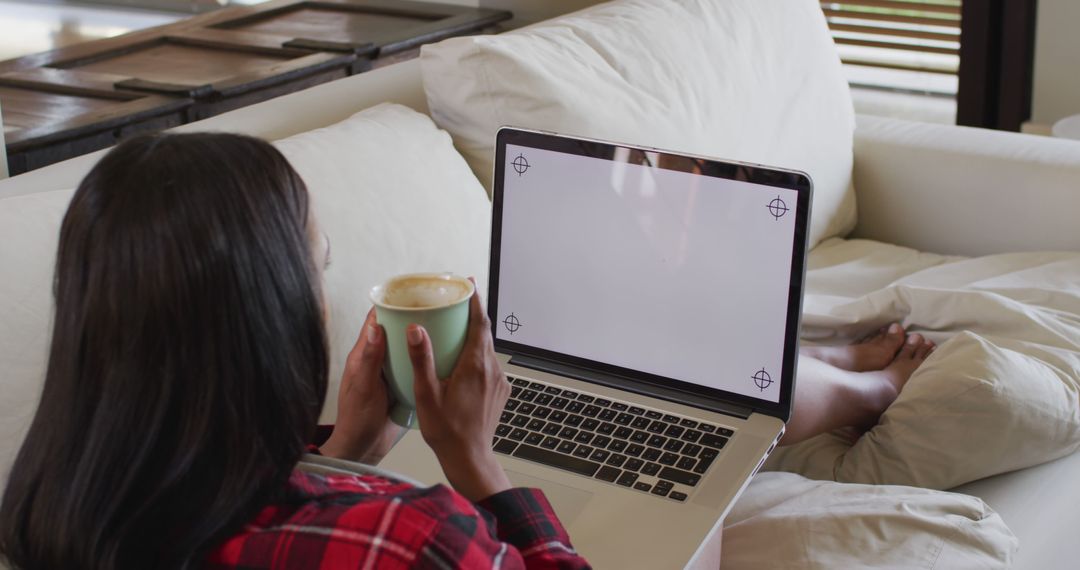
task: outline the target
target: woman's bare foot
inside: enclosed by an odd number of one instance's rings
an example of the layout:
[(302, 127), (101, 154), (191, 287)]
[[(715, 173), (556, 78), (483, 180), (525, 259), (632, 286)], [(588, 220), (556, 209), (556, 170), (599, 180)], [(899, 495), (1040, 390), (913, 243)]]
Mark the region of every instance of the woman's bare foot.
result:
[[(877, 424), (883, 412), (895, 401), (904, 385), (935, 347), (918, 334), (913, 334), (900, 342), (886, 363), (876, 370), (861, 372), (847, 371), (805, 352), (799, 355), (799, 378), (796, 384), (792, 413), (781, 445), (790, 445), (821, 434), (847, 428), (843, 433), (852, 441)], [(865, 344), (884, 343), (876, 337)]]
[(826, 346), (804, 347), (801, 352), (805, 355), (821, 360), (841, 369), (856, 372), (876, 371), (884, 369), (894, 360), (904, 343), (905, 331), (900, 324), (894, 323), (854, 344), (842, 346)]
[(907, 337), (890, 363), (882, 369), (856, 374), (863, 384), (862, 399), (865, 409), (864, 421), (855, 427), (870, 427), (876, 424), (882, 413), (895, 401), (903, 387), (914, 372), (936, 348), (935, 344), (927, 340), (919, 334), (912, 334)]

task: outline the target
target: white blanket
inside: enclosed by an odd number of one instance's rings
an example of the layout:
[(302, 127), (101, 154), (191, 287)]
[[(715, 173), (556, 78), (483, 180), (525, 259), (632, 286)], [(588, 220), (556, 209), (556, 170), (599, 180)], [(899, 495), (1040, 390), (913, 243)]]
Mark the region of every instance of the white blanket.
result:
[(798, 472), (812, 478), (861, 483), (898, 484), (945, 489), (994, 474), (1034, 465), (1072, 453), (1080, 447), (1080, 253), (1014, 253), (967, 259), (939, 256), (870, 241), (833, 239), (814, 249), (810, 257), (803, 326), (805, 340), (843, 344), (896, 320), (942, 345), (910, 379), (895, 403), (884, 413), (880, 424), (851, 446), (842, 438), (826, 435), (780, 451), (767, 463), (770, 469)]
[(753, 481), (725, 520), (721, 560), (721, 569), (782, 569), (917, 568), (924, 569), (1005, 568), (1010, 566), (1017, 549), (1017, 540), (999, 516), (977, 498), (964, 495), (900, 486), (845, 484), (809, 480), (790, 473), (760, 473)]

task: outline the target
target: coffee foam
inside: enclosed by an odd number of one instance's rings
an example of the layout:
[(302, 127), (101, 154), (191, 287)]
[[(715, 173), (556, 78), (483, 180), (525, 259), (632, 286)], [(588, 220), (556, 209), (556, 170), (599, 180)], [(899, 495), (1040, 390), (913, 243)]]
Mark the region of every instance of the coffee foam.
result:
[(469, 283), (461, 281), (456, 278), (447, 278), (436, 276), (409, 276), (393, 279), (385, 285), (381, 301), (386, 305), (405, 308), (430, 308), (451, 305), (468, 297), (472, 288)]

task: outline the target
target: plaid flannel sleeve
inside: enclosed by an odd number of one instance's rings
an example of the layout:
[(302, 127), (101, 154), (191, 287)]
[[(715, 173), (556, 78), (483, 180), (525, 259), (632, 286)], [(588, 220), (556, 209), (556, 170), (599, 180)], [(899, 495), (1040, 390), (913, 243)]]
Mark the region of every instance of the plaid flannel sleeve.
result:
[(540, 490), (512, 489), (490, 497), (477, 505), (439, 484), (425, 491), (437, 501), (420, 508), (438, 508), (438, 525), (427, 536), (412, 567), (416, 570), (445, 570), (451, 568), (486, 568), (539, 570), (548, 569), (589, 569), (588, 563), (574, 551), (564, 530)]
[[(542, 491), (538, 489), (513, 488), (484, 499), (475, 505), (480, 516), (475, 518), (468, 515), (467, 500), (453, 492), (449, 503), (461, 502), (449, 510), (456, 512), (443, 520), (427, 545), (421, 550), (417, 566), (422, 567), (429, 562), (436, 568), (493, 566), (497, 568), (556, 569), (587, 569), (592, 567), (572, 548), (568, 535)], [(308, 453), (320, 454), (317, 446), (313, 444), (308, 446)]]
[(542, 491), (538, 489), (514, 488), (494, 495), (481, 501), (478, 506), (495, 518), (494, 529), (497, 539), (514, 547), (524, 563), (524, 567), (531, 569), (549, 568), (568, 569), (589, 568), (588, 563), (573, 549), (568, 535)]

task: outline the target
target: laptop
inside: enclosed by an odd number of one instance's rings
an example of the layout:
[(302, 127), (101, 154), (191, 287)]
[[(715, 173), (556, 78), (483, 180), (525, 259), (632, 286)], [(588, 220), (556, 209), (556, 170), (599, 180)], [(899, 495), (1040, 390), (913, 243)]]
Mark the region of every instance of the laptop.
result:
[[(502, 128), (496, 137), (488, 306), (495, 346), (512, 390), (492, 444), (514, 485), (543, 488), (577, 548), (596, 568), (681, 568), (705, 554), (703, 545), (782, 436), (792, 407), (812, 184), (805, 172), (523, 129)], [(380, 465), (430, 483), (444, 481), (437, 462), (416, 431), (409, 433)]]

